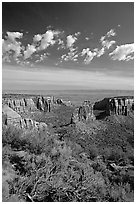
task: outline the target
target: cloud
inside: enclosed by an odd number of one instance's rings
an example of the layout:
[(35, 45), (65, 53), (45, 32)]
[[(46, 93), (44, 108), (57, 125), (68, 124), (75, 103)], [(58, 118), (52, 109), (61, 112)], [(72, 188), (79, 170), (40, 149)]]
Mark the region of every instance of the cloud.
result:
[(59, 35), (58, 34), (61, 32), (59, 31), (55, 31), (49, 30), (44, 34), (42, 34), (42, 37), (40, 47), (39, 45), (38, 50), (43, 50), (50, 46), (50, 45), (54, 45), (56, 42), (55, 37)]
[(116, 43), (116, 41), (112, 41), (104, 40), (102, 42), (102, 46), (107, 49), (109, 49), (112, 45)]
[(58, 39), (57, 43), (58, 43), (59, 46), (58, 46), (57, 50), (64, 49), (65, 49), (64, 41), (62, 39)]
[(48, 58), (48, 56), (51, 54), (47, 53), (43, 53), (45, 54), (41, 54), (39, 59), (38, 59), (35, 61), (36, 63), (41, 62)]
[(33, 40), (34, 42), (38, 42), (41, 41), (42, 37), (42, 35), (40, 34), (36, 34), (38, 35), (34, 35)]
[(86, 48), (82, 50), (81, 55), (82, 56), (86, 55), (85, 60), (84, 58), (84, 63), (87, 64), (89, 64), (97, 54), (97, 52), (96, 51), (92, 52), (89, 48)]
[[(104, 48), (99, 49), (101, 50), (97, 50), (97, 57), (101, 57), (103, 54), (104, 56), (105, 50)], [(95, 50), (95, 49), (94, 48), (94, 50)]]
[(14, 60), (21, 55), (21, 49), (22, 51), (21, 42), (17, 41), (17, 39), (19, 39), (23, 37), (23, 33), (17, 32), (7, 32), (7, 36), (5, 36), (5, 39), (2, 39), (2, 47), (3, 61), (6, 61), (3, 59), (7, 59), (6, 60), (12, 56), (13, 56), (13, 58)]
[(134, 59), (134, 44), (124, 44), (126, 45), (121, 45), (116, 47), (116, 48), (113, 52), (109, 53), (109, 56), (111, 56), (111, 59), (115, 60), (124, 61), (128, 61)]
[(115, 29), (111, 29), (109, 32), (108, 31), (106, 35), (109, 39), (109, 37), (113, 36), (117, 35), (116, 34), (114, 30)]
[(19, 39), (23, 37), (23, 33), (17, 32), (7, 32), (7, 39), (13, 42), (17, 39), (15, 38)]
[(68, 48), (72, 47), (77, 39), (78, 38), (72, 35), (68, 35), (70, 36), (67, 36), (67, 48)]
[(31, 45), (29, 43), (25, 51), (24, 52), (24, 59), (29, 59), (27, 58), (31, 57), (31, 56), (35, 51), (36, 53), (36, 49), (34, 45)]
[(89, 37), (85, 37), (86, 40), (88, 41), (90, 38)]
[(77, 61), (78, 55), (76, 48), (73, 48), (71, 47), (69, 52), (68, 53), (61, 56), (61, 61), (60, 62), (64, 61), (62, 60), (67, 61)]

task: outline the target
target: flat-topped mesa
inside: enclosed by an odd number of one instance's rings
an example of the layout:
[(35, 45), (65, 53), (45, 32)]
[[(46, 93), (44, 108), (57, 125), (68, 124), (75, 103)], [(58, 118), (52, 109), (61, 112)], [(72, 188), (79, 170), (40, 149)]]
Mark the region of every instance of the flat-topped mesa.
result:
[(18, 127), (18, 128), (31, 130), (34, 129), (38, 131), (40, 130), (45, 131), (47, 128), (47, 124), (46, 124), (42, 122), (38, 122), (33, 120), (29, 118), (23, 118), (15, 111), (7, 105), (3, 105), (2, 108), (2, 120), (3, 124), (9, 126), (9, 125)]
[(129, 115), (129, 113), (134, 111), (134, 97), (132, 96), (122, 96), (118, 97), (104, 98), (103, 100), (96, 102), (95, 102), (94, 106), (94, 110), (102, 110), (106, 112), (104, 113), (108, 116), (109, 115), (125, 115), (125, 116)]
[(71, 122), (71, 123), (75, 123), (79, 121), (86, 122), (90, 121), (94, 121), (96, 119), (94, 114), (93, 109), (94, 104), (89, 101), (84, 101), (83, 105), (79, 106), (81, 107), (76, 108), (72, 115)]
[(36, 107), (34, 102), (32, 98), (26, 98), (18, 99), (6, 98), (3, 100), (3, 104), (6, 104), (15, 111), (18, 112), (23, 112), (27, 110), (29, 111), (33, 111), (36, 110)]
[(19, 113), (27, 111), (34, 111), (38, 110), (46, 112), (50, 112), (52, 108), (58, 105), (67, 105), (67, 103), (63, 102), (62, 99), (55, 99), (54, 96), (49, 97), (37, 96), (38, 97), (27, 98), (17, 99), (7, 98), (3, 99), (3, 104), (6, 104), (15, 111)]

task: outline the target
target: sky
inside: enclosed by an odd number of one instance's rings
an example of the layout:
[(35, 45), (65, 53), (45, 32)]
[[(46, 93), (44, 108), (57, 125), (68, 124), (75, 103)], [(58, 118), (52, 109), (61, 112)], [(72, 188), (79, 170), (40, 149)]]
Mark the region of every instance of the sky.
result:
[(3, 2), (2, 5), (2, 90), (48, 90), (79, 89), (102, 89), (125, 90), (134, 90), (134, 2), (61, 2), (42, 2), (38, 3), (32, 2)]

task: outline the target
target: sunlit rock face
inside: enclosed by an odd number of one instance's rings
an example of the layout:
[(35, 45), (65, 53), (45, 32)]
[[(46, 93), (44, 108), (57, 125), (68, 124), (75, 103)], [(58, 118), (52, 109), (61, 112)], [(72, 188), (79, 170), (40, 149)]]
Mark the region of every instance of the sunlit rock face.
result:
[(54, 109), (53, 108), (63, 105), (67, 106), (67, 103), (64, 103), (62, 99), (55, 99), (52, 95), (51, 97), (35, 96), (37, 97), (23, 98), (3, 98), (2, 101), (3, 106), (2, 107), (2, 120), (3, 124), (7, 125), (13, 125), (19, 128), (29, 130), (35, 129), (36, 130), (46, 130), (47, 128), (47, 124), (42, 122), (38, 122), (30, 118), (31, 114), (35, 113), (36, 112), (46, 112), (44, 113), (50, 112)]
[[(115, 115), (122, 115), (126, 116), (134, 112), (134, 97), (132, 96), (120, 96), (122, 97), (118, 97), (104, 98), (103, 100), (93, 103), (92, 103), (89, 101), (84, 101), (84, 102), (80, 107), (76, 108), (72, 115), (71, 122), (72, 123), (76, 123), (79, 121), (86, 122), (90, 121), (94, 121), (96, 119), (102, 118), (106, 116)], [(97, 115), (96, 117), (94, 113), (96, 111), (97, 111), (97, 110), (102, 112)]]
[(33, 120), (29, 118), (23, 118), (15, 111), (7, 105), (6, 104), (2, 106), (2, 120), (3, 124), (8, 126), (12, 126), (12, 125), (17, 127), (21, 129), (31, 130), (34, 129), (40, 131), (40, 130), (44, 131), (47, 130), (47, 124), (42, 122), (38, 122)]
[(21, 117), (17, 112), (12, 109), (7, 105), (3, 105), (2, 108), (2, 113), (3, 121), (5, 125), (13, 125), (20, 126), (20, 123)]
[(108, 115), (125, 115), (125, 116), (129, 115), (129, 113), (134, 111), (134, 97), (132, 96), (128, 96), (123, 97), (118, 97), (104, 98), (103, 100), (99, 101), (94, 104), (94, 110), (101, 110), (105, 111), (105, 114)]
[(17, 112), (32, 111), (36, 110), (36, 107), (34, 102), (32, 98), (28, 98), (16, 99), (6, 98), (5, 100), (4, 98), (4, 103), (6, 104), (15, 111)]
[(71, 122), (72, 123), (77, 123), (79, 121), (86, 122), (93, 121), (95, 120), (95, 116), (93, 112), (93, 106), (94, 104), (89, 101), (84, 101), (83, 105), (82, 105), (78, 108), (76, 108), (72, 115)]
[(38, 97), (27, 98), (17, 99), (7, 98), (3, 99), (3, 103), (6, 104), (15, 111), (19, 113), (30, 111), (34, 111), (38, 110), (46, 112), (50, 112), (52, 109), (54, 107), (58, 105), (70, 105), (66, 103), (61, 99), (55, 99), (54, 96), (49, 97), (37, 96)]

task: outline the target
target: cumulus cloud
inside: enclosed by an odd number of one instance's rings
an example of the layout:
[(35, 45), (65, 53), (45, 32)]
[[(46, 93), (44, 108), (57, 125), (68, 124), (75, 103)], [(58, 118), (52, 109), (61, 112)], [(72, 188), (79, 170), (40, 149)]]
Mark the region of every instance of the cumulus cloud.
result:
[(107, 34), (106, 34), (108, 38), (112, 36), (115, 36), (116, 34), (114, 30), (115, 29), (111, 29), (108, 33), (107, 31)]
[(104, 56), (105, 50), (106, 49), (102, 48), (99, 50), (98, 49), (96, 50), (97, 56), (97, 57), (101, 57), (103, 54)]
[(84, 60), (85, 65), (86, 64), (89, 64), (97, 54), (97, 52), (95, 51), (92, 52), (89, 48), (86, 48), (82, 50), (81, 55), (82, 56), (86, 55), (84, 56), (86, 56)]
[(56, 41), (55, 39), (56, 35), (57, 37), (60, 32), (59, 31), (55, 31), (49, 30), (44, 34), (42, 34), (41, 43), (39, 47), (38, 46), (38, 50), (43, 50), (50, 46), (50, 45), (54, 45)]
[(88, 42), (89, 38), (89, 37), (85, 37), (85, 38)]
[(17, 32), (7, 32), (7, 37), (6, 35), (5, 39), (2, 39), (2, 48), (3, 60), (8, 58), (8, 54), (10, 58), (11, 54), (15, 60), (18, 56), (22, 55), (21, 54), (21, 49), (22, 51), (21, 42), (17, 41), (17, 39), (19, 39), (23, 37), (23, 33)]
[(68, 53), (61, 56), (61, 61), (60, 62), (64, 61), (62, 60), (67, 61), (77, 61), (78, 55), (76, 48), (70, 48), (70, 51)]
[(102, 42), (102, 46), (106, 48), (107, 49), (109, 49), (112, 45), (116, 43), (116, 41), (112, 40), (113, 41), (103, 40)]
[(113, 60), (125, 61), (128, 61), (134, 59), (134, 44), (124, 44), (126, 45), (121, 45), (116, 47), (116, 48), (113, 52), (109, 53), (109, 57), (110, 55)]
[(58, 43), (59, 46), (58, 46), (57, 50), (64, 49), (65, 49), (64, 41), (62, 39), (58, 39), (57, 43)]
[(17, 39), (19, 39), (23, 37), (23, 33), (17, 32), (7, 32), (7, 39), (13, 42)]
[(29, 59), (27, 58), (31, 57), (31, 56), (35, 51), (36, 53), (36, 49), (34, 45), (31, 45), (29, 43), (25, 51), (24, 52), (24, 59)]
[(78, 38), (72, 35), (68, 35), (70, 36), (67, 36), (67, 48), (68, 48), (72, 47), (77, 39)]
[(109, 50), (112, 46), (113, 45), (117, 42), (114, 40), (109, 40), (109, 38), (116, 35), (116, 34), (114, 30), (115, 29), (112, 29), (105, 34), (105, 35), (100, 38), (100, 40), (102, 48), (98, 50), (98, 48), (96, 48), (97, 50), (96, 49), (97, 55), (97, 57), (99, 57), (103, 55), (105, 55), (103, 54), (107, 51), (105, 50)]
[(38, 35), (34, 35), (33, 40), (34, 42), (38, 42), (41, 41), (42, 37), (42, 35), (40, 34), (36, 34)]

